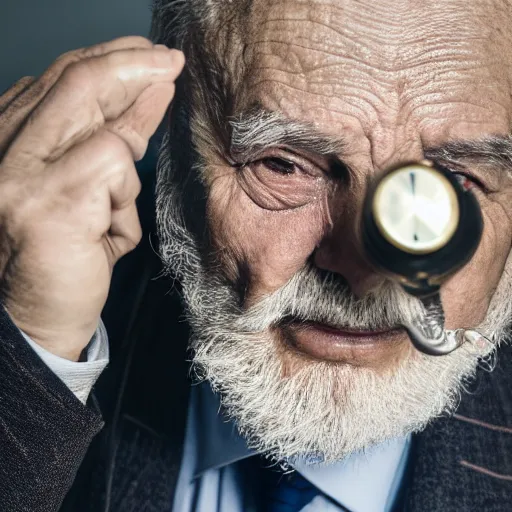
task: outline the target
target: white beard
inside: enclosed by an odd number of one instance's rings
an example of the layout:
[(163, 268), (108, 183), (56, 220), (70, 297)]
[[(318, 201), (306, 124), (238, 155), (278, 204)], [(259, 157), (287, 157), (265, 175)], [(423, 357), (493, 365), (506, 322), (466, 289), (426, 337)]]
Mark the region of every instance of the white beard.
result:
[(326, 462), (339, 460), (354, 452), (395, 437), (422, 430), (430, 420), (455, 408), (465, 383), (473, 376), (482, 358), (492, 366), (494, 350), (510, 322), (512, 285), (505, 272), (480, 331), (494, 342), (481, 349), (467, 343), (447, 356), (429, 357), (414, 351), (396, 367), (383, 374), (373, 369), (318, 361), (304, 364), (296, 371), (283, 376), (282, 346), (269, 329), (288, 315), (340, 326), (373, 328), (395, 325), (422, 311), (418, 302), (393, 285), (384, 285), (377, 293), (358, 301), (334, 278), (324, 280), (314, 268), (308, 267), (299, 272), (289, 283), (247, 311), (243, 311), (233, 290), (217, 275), (202, 268), (197, 249), (181, 223), (172, 195), (160, 195), (157, 209), (163, 259), (169, 267), (181, 280), (192, 329), (193, 365), (199, 378), (207, 379), (220, 397), (224, 409), (252, 448), (280, 460), (311, 454)]

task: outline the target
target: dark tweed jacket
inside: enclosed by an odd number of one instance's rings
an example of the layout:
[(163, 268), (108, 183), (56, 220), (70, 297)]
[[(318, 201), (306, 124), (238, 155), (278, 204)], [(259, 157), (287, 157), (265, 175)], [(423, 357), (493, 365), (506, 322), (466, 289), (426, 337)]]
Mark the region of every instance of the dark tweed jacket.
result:
[[(41, 361), (23, 339), (4, 311), (0, 311), (0, 512), (170, 512), (181, 460), (189, 386), (186, 347), (188, 332), (177, 293), (169, 293), (172, 284), (160, 276), (159, 261), (150, 247), (148, 235), (139, 248), (120, 262), (115, 273), (111, 295), (103, 313), (111, 344), (111, 363), (96, 386), (87, 406), (83, 406), (66, 387)], [(437, 420), (413, 439), (413, 448), (407, 473), (407, 481), (397, 507), (399, 511), (424, 512), (512, 511), (512, 348), (506, 345), (501, 349), (497, 367), (492, 373), (482, 370), (463, 398), (455, 415)], [(151, 232), (151, 220), (142, 216), (142, 221)], [(152, 198), (151, 185), (147, 188)]]

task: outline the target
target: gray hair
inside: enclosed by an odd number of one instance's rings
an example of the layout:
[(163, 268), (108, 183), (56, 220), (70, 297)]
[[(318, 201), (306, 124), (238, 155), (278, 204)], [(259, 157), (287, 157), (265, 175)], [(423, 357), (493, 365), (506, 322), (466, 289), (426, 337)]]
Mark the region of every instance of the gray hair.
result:
[[(231, 133), (230, 119), (233, 113), (243, 75), (242, 47), (243, 17), (250, 7), (251, 0), (154, 0), (151, 37), (154, 42), (181, 49), (186, 55), (187, 65), (176, 84), (176, 91), (172, 106), (173, 111), (161, 150), (157, 176), (157, 212), (164, 212), (178, 221), (169, 226), (167, 222), (158, 222), (161, 238), (174, 239), (181, 246), (163, 250), (170, 254), (161, 254), (166, 262), (173, 261), (169, 267), (179, 278), (190, 266), (183, 263), (200, 263), (208, 239), (205, 218), (206, 191), (201, 179), (201, 171), (204, 167), (204, 154), (213, 151), (223, 153), (229, 148)], [(188, 254), (186, 262), (172, 257), (170, 251), (175, 249), (175, 254)]]
[(199, 123), (198, 136), (206, 138), (208, 142), (219, 139), (220, 134), (224, 136), (222, 142), (228, 143), (228, 127), (225, 120), (232, 115), (240, 93), (239, 89), (245, 74), (243, 54), (244, 44), (243, 35), (246, 23), (246, 16), (252, 0), (154, 0), (151, 37), (155, 42), (180, 49), (185, 53), (188, 63), (183, 77), (187, 84), (186, 98), (193, 107), (194, 116), (190, 121)]

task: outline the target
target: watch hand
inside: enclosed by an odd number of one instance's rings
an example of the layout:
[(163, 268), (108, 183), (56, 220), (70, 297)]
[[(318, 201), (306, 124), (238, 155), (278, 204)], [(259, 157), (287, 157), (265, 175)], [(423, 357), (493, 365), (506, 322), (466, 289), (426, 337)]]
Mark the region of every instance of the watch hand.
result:
[[(409, 177), (410, 175), (411, 188), (413, 196), (415, 196), (415, 182), (416, 176), (414, 172), (410, 172)], [(414, 224), (415, 226), (413, 238), (416, 243), (418, 241), (417, 228), (418, 230), (417, 221), (417, 216), (415, 213), (414, 220)]]

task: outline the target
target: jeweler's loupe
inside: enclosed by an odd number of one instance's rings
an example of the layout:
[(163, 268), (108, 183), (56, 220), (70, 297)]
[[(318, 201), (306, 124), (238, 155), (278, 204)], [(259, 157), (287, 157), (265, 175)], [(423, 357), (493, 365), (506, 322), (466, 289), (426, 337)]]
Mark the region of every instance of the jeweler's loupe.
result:
[(456, 176), (449, 170), (427, 161), (409, 163), (392, 169), (380, 176), (370, 189), (365, 200), (362, 221), (362, 242), (367, 259), (378, 270), (397, 282), (409, 293), (419, 298), (425, 306), (426, 316), (404, 326), (416, 348), (430, 355), (446, 354), (456, 349), (464, 341), (464, 330), (446, 332), (444, 325), (444, 312), (439, 292), (443, 282), (468, 262), (479, 246), (483, 228), (482, 214), (478, 203), (471, 189), (472, 181), (462, 176)]

